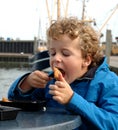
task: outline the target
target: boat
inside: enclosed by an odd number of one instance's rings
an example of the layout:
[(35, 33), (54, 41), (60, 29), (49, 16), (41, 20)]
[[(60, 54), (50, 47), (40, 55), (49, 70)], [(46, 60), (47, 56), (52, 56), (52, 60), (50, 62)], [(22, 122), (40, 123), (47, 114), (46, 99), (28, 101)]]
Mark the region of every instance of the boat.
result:
[(48, 50), (44, 50), (44, 51), (39, 52), (35, 54), (32, 58), (31, 60), (30, 58), (30, 63), (29, 63), (31, 67), (32, 71), (37, 70), (44, 71), (45, 72), (49, 72), (51, 69), (49, 63), (49, 57)]
[[(49, 63), (49, 57), (45, 42), (44, 43), (40, 42), (38, 44), (38, 51), (34, 56), (32, 62), (33, 63), (30, 63), (33, 67), (32, 66), (33, 70), (37, 70), (35, 69), (46, 71), (46, 72), (50, 70)], [(85, 19), (85, 6), (86, 8), (85, 4), (85, 0), (83, 0), (82, 14), (82, 18), (81, 19), (85, 22), (91, 23), (93, 22), (95, 26), (96, 24), (95, 19), (88, 19), (90, 20)], [(112, 42), (112, 46), (111, 55), (118, 55), (118, 39), (117, 37), (116, 41), (117, 39), (117, 42), (113, 44)], [(118, 4), (115, 9), (114, 9), (112, 13), (105, 22), (102, 26), (100, 30), (99, 31), (100, 35), (102, 34), (101, 32), (102, 30), (105, 26), (116, 11), (118, 8)], [(61, 10), (60, 12), (60, 0), (58, 0), (56, 1), (57, 9), (57, 20), (61, 17), (60, 14)], [(50, 16), (49, 8), (48, 4), (48, 0), (46, 0), (47, 10), (49, 20), (49, 24), (50, 22), (51, 24), (52, 16)], [(65, 14), (65, 18), (67, 15), (67, 13), (69, 0), (67, 0), (65, 12), (64, 12)], [(106, 46), (106, 42), (105, 42), (101, 44), (103, 45), (102, 46), (103, 52), (105, 52)]]

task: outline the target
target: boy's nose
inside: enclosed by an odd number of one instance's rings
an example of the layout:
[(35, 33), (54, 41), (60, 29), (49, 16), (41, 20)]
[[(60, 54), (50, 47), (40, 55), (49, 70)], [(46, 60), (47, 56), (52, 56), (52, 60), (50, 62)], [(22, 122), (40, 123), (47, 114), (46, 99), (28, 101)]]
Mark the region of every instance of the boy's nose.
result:
[(61, 62), (62, 60), (61, 56), (58, 54), (57, 53), (54, 57), (54, 61), (57, 62)]

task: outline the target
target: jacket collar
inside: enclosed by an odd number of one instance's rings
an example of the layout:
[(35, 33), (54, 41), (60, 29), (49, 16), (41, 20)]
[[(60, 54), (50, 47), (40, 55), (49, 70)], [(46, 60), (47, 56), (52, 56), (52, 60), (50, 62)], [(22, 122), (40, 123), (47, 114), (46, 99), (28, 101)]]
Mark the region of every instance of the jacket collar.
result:
[(96, 71), (98, 67), (99, 66), (94, 66), (96, 67), (93, 67), (86, 72), (82, 77), (77, 79), (78, 80), (82, 80), (86, 79), (91, 80), (93, 79)]
[(107, 66), (106, 61), (107, 60), (104, 56), (101, 60), (99, 65), (91, 68), (80, 78), (76, 79), (80, 81), (85, 79), (92, 80), (94, 77), (96, 72), (100, 70), (101, 69), (106, 68), (106, 64)]

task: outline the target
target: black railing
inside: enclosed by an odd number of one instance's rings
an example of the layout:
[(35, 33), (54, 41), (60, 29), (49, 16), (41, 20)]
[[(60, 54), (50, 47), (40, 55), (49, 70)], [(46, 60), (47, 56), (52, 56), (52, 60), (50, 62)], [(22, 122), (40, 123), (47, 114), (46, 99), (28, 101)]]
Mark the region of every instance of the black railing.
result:
[(25, 53), (32, 53), (33, 55), (34, 51), (34, 41), (0, 41), (0, 53), (22, 53), (20, 52)]

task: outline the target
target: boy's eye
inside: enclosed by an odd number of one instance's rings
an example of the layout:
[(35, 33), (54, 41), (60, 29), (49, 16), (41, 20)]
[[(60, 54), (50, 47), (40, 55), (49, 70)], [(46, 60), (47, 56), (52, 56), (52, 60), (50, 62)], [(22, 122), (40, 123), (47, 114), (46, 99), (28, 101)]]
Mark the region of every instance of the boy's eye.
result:
[(70, 56), (69, 52), (65, 51), (64, 51), (61, 53), (65, 56)]
[(57, 53), (55, 52), (49, 52), (50, 57), (51, 56), (53, 56)]
[[(70, 56), (70, 55), (69, 51), (64, 50), (60, 52), (60, 54), (66, 57)], [(51, 56), (55, 56), (56, 55), (56, 51), (49, 51), (49, 55)]]

